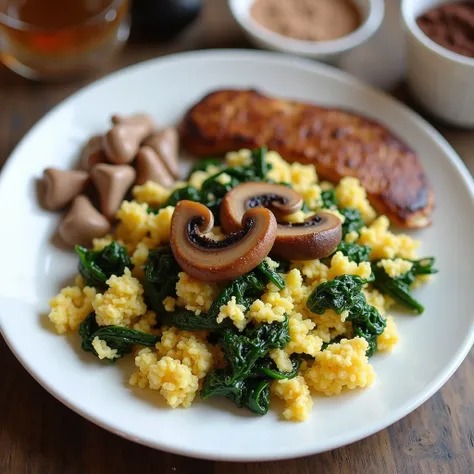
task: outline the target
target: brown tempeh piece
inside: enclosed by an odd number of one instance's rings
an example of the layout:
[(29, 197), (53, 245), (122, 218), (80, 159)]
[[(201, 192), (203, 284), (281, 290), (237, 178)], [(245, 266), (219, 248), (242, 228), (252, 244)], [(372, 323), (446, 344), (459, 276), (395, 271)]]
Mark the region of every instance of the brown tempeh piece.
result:
[(220, 154), (242, 148), (253, 148), (265, 145), (278, 152), (288, 161), (315, 164), (320, 178), (336, 182), (346, 176), (356, 176), (367, 190), (370, 201), (377, 211), (387, 215), (398, 227), (419, 228), (429, 225), (434, 202), (434, 197), (427, 178), (415, 153), (388, 130), (374, 121), (354, 113), (334, 108), (327, 108), (295, 101), (272, 98), (253, 90), (218, 90), (207, 95), (187, 112), (181, 124), (180, 131), (183, 145), (192, 153), (200, 156)]

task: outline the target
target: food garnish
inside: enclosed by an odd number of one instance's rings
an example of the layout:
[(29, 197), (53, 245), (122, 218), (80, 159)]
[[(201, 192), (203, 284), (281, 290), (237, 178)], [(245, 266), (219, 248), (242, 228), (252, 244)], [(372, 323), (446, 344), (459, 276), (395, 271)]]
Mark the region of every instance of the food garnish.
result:
[(277, 223), (274, 216), (269, 210), (262, 208), (249, 209), (242, 218), (242, 228), (239, 232), (228, 235), (224, 240), (216, 241), (208, 238), (201, 234), (211, 231), (214, 225), (214, 218), (212, 212), (206, 207), (199, 203), (187, 200), (178, 202), (172, 218), (170, 242), (173, 254), (180, 267), (193, 277), (205, 281), (217, 281), (228, 280), (244, 274), (250, 271), (267, 256), (275, 241)]

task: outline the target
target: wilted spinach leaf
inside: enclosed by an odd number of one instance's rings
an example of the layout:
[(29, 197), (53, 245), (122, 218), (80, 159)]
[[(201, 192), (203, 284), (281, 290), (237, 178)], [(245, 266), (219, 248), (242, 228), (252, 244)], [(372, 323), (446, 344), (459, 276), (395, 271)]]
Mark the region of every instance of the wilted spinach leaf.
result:
[(114, 361), (128, 353), (132, 350), (133, 345), (152, 346), (156, 344), (160, 338), (156, 336), (136, 330), (120, 326), (111, 326), (99, 327), (96, 322), (95, 313), (90, 313), (86, 319), (80, 324), (79, 333), (82, 339), (82, 349), (92, 353), (97, 356), (97, 354), (91, 342), (97, 337), (106, 342), (110, 348), (117, 350), (116, 358), (112, 361), (107, 359), (110, 363)]
[(188, 175), (188, 180), (193, 173), (197, 171), (207, 171), (208, 168), (212, 166), (217, 167), (223, 167), (224, 165), (222, 160), (218, 158), (207, 158), (199, 161), (193, 166)]
[(360, 211), (354, 208), (342, 208), (338, 211), (345, 217), (345, 221), (342, 225), (342, 239), (349, 233), (354, 231), (358, 233), (364, 225), (364, 221), (360, 212)]
[(275, 270), (269, 266), (266, 260), (263, 260), (256, 268), (266, 276), (267, 276), (269, 280), (277, 286), (280, 290), (284, 289), (286, 284), (284, 278)]
[(261, 368), (266, 369), (268, 354), (271, 349), (284, 348), (290, 340), (289, 332), (288, 317), (283, 323), (262, 324), (254, 327), (247, 327), (242, 334), (238, 334), (231, 330), (224, 330), (219, 339), (219, 344), (224, 353), (228, 366), (224, 369), (216, 369), (206, 376), (201, 393), (201, 398), (207, 398), (213, 396), (223, 396), (228, 398), (240, 407), (244, 406), (256, 413), (263, 414), (267, 412), (269, 404), (269, 395), (268, 388), (272, 378), (267, 374), (279, 376), (267, 368), (269, 374), (261, 373), (256, 373), (260, 359), (264, 359)]
[(338, 314), (348, 310), (356, 304), (360, 303), (360, 298), (362, 286), (366, 281), (357, 276), (345, 275), (341, 275), (332, 280), (322, 283), (316, 287), (307, 299), (307, 306), (314, 314), (322, 314), (328, 309), (332, 309)]
[(388, 275), (383, 267), (378, 266), (378, 262), (374, 262), (372, 266), (373, 272), (375, 279), (373, 283), (376, 288), (383, 293), (389, 295), (398, 303), (420, 314), (424, 312), (424, 306), (420, 303), (412, 296), (410, 287), (413, 283), (418, 275), (436, 274), (437, 270), (433, 268), (436, 260), (432, 257), (417, 260), (413, 260), (413, 267), (406, 273), (396, 278), (392, 278)]
[(113, 275), (122, 276), (126, 267), (133, 270), (133, 266), (127, 253), (127, 249), (123, 246), (114, 241), (101, 250), (89, 250), (79, 245), (75, 245), (75, 250), (80, 259), (79, 261), (78, 270), (83, 277), (87, 286), (91, 286), (102, 289), (106, 287), (106, 281)]
[(333, 188), (334, 189), (326, 190), (321, 192), (322, 206), (323, 208), (327, 209), (336, 208), (338, 203), (337, 199), (335, 189)]
[(192, 186), (188, 185), (181, 188), (177, 189), (171, 194), (163, 205), (158, 207), (148, 207), (148, 213), (156, 214), (159, 210), (168, 206), (176, 206), (180, 200), (188, 200), (196, 202), (201, 202), (201, 192)]
[(379, 313), (376, 308), (368, 304), (364, 295), (361, 290), (363, 285), (368, 280), (364, 280), (357, 276), (344, 275), (334, 278), (336, 279), (321, 284), (312, 292), (307, 302), (307, 307), (313, 312), (317, 314), (322, 314), (328, 309), (333, 309), (338, 315), (344, 311), (348, 311), (347, 321), (351, 321), (354, 334), (365, 338), (370, 346), (366, 353), (369, 357), (375, 353), (377, 346), (377, 336), (382, 333), (386, 325), (386, 321)]
[[(358, 264), (365, 261), (369, 261), (369, 258), (371, 250), (370, 246), (361, 245), (354, 243), (349, 243), (341, 241), (334, 253), (341, 252), (351, 261), (355, 262)], [(331, 256), (327, 259), (330, 260)]]
[(163, 301), (167, 296), (174, 296), (176, 284), (179, 278), (178, 274), (181, 270), (174, 257), (169, 247), (163, 247), (158, 249), (150, 251), (144, 267), (144, 291), (147, 304), (150, 307), (159, 315), (165, 313)]

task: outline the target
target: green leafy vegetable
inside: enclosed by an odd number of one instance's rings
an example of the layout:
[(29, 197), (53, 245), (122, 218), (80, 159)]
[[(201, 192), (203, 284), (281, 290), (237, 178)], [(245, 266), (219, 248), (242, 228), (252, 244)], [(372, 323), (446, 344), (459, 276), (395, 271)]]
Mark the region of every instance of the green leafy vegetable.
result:
[(412, 260), (413, 266), (407, 273), (395, 278), (391, 278), (386, 272), (384, 268), (378, 265), (378, 261), (373, 263), (372, 268), (375, 279), (373, 284), (379, 291), (392, 297), (396, 302), (405, 307), (410, 309), (419, 314), (423, 313), (425, 307), (412, 296), (410, 287), (413, 283), (418, 275), (436, 274), (437, 270), (433, 268), (435, 262), (434, 258), (430, 257), (417, 260)]
[(357, 276), (345, 275), (341, 275), (332, 280), (322, 283), (316, 287), (307, 299), (307, 306), (314, 314), (322, 314), (328, 309), (332, 309), (338, 314), (348, 310), (356, 304), (360, 303), (361, 291), (363, 285), (366, 281)]
[[(216, 369), (206, 376), (201, 392), (201, 397), (205, 399), (214, 396), (223, 396), (230, 399), (239, 407), (245, 407), (258, 414), (265, 414), (269, 406), (269, 395), (268, 388), (272, 378), (279, 378), (280, 374), (268, 368), (268, 354), (271, 349), (284, 348), (290, 340), (288, 318), (286, 317), (284, 322), (280, 323), (263, 324), (251, 328), (247, 327), (242, 334), (238, 334), (231, 330), (224, 330), (219, 339), (219, 344), (224, 353), (228, 366), (224, 369)], [(256, 368), (261, 359), (263, 359), (261, 368), (263, 372), (256, 373)]]
[(366, 303), (364, 298), (364, 304), (350, 310), (347, 320), (352, 322), (353, 332), (355, 336), (359, 336), (365, 338), (369, 345), (367, 352), (367, 356), (370, 357), (376, 352), (377, 346), (377, 336), (382, 334), (386, 326), (386, 321), (380, 314), (376, 308)]
[(147, 304), (150, 307), (159, 315), (165, 313), (163, 301), (166, 297), (175, 295), (176, 284), (179, 278), (178, 274), (181, 270), (176, 261), (169, 247), (163, 247), (158, 249), (150, 251), (144, 267), (144, 291)]
[(335, 190), (333, 187), (333, 189), (322, 191), (321, 195), (322, 203), (323, 208), (327, 209), (336, 208), (338, 203)]
[(345, 311), (349, 312), (346, 320), (352, 322), (353, 331), (356, 336), (364, 337), (367, 341), (369, 346), (366, 354), (370, 357), (375, 353), (377, 346), (377, 336), (382, 333), (386, 325), (386, 321), (379, 313), (376, 308), (368, 304), (364, 295), (361, 290), (363, 285), (368, 280), (364, 280), (357, 276), (344, 275), (334, 278), (336, 279), (321, 284), (312, 292), (307, 302), (307, 306), (313, 313), (322, 314), (328, 309), (334, 310), (338, 315)]
[(156, 214), (159, 210), (168, 206), (175, 206), (181, 200), (188, 200), (197, 202), (201, 202), (201, 192), (192, 186), (188, 185), (181, 188), (177, 189), (171, 194), (163, 205), (157, 208), (153, 207), (148, 207), (148, 213)]
[(168, 296), (176, 296), (175, 288), (179, 278), (177, 274), (181, 271), (169, 247), (164, 247), (150, 252), (144, 268), (144, 292), (147, 303), (159, 316), (162, 324), (171, 325), (183, 330), (208, 330), (215, 331), (231, 326), (231, 320), (226, 320), (219, 325), (216, 321), (221, 306), (226, 304), (232, 297), (236, 296), (236, 302), (248, 308), (253, 301), (262, 294), (266, 283), (266, 276), (255, 271), (241, 276), (230, 282), (221, 292), (215, 300), (208, 312), (197, 316), (193, 311), (179, 310), (172, 312), (164, 311), (163, 300)]
[(79, 333), (82, 339), (82, 346), (83, 350), (90, 352), (97, 356), (97, 353), (92, 344), (93, 340), (97, 337), (105, 342), (111, 349), (115, 349), (117, 353), (114, 361), (128, 353), (131, 352), (133, 345), (152, 346), (156, 344), (160, 338), (156, 336), (136, 330), (118, 326), (111, 326), (99, 327), (96, 322), (95, 313), (90, 313), (80, 326)]
[(263, 359), (259, 360), (256, 365), (254, 371), (256, 375), (263, 375), (268, 377), (272, 379), (289, 379), (293, 378), (298, 375), (298, 371), (301, 363), (302, 358), (298, 354), (293, 354), (290, 358), (293, 368), (291, 372), (283, 372), (278, 369), (274, 361), (270, 357)]
[(359, 210), (352, 208), (342, 208), (338, 211), (345, 217), (345, 221), (342, 225), (342, 239), (349, 233), (354, 231), (359, 233), (360, 229), (364, 226), (364, 221), (361, 214)]
[(266, 260), (263, 260), (256, 268), (261, 272), (281, 290), (284, 289), (286, 284), (284, 278), (275, 270), (271, 268), (268, 264)]
[(334, 253), (341, 252), (348, 257), (350, 261), (356, 262), (358, 265), (362, 262), (369, 261), (369, 258), (371, 250), (370, 246), (361, 245), (354, 243), (349, 243), (341, 241)]
[(105, 288), (107, 280), (113, 275), (122, 276), (126, 267), (133, 270), (133, 266), (127, 253), (127, 249), (123, 246), (114, 241), (102, 249), (97, 251), (89, 250), (79, 245), (75, 245), (75, 251), (80, 257), (78, 268), (79, 272), (84, 278), (86, 285), (98, 288)]
[(243, 385), (240, 406), (248, 409), (258, 415), (264, 415), (268, 412), (270, 405), (270, 386), (273, 379), (267, 378), (261, 379), (247, 379)]
[(223, 167), (223, 163), (221, 159), (217, 158), (207, 158), (199, 161), (194, 165), (188, 175), (188, 180), (193, 173), (197, 171), (207, 171), (208, 168), (212, 166), (215, 167)]

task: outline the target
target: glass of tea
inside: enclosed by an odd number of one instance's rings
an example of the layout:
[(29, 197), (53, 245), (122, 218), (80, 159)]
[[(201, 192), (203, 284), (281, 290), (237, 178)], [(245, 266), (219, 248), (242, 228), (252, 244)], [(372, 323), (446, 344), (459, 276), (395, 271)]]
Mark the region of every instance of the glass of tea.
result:
[(128, 0), (0, 0), (0, 59), (6, 66), (25, 77), (40, 80), (60, 80), (77, 78), (102, 66), (123, 46), (129, 34)]

